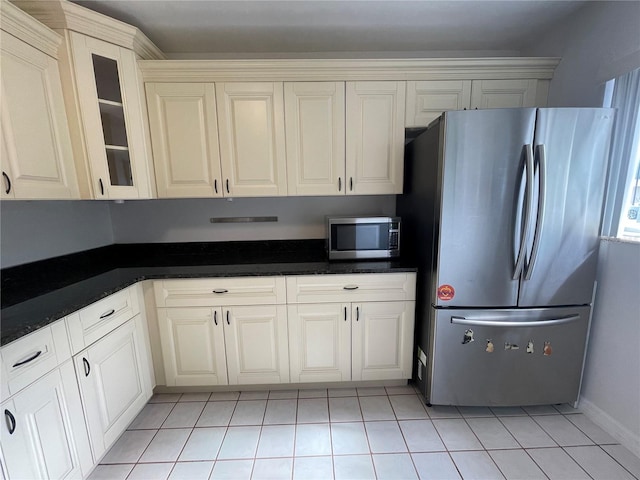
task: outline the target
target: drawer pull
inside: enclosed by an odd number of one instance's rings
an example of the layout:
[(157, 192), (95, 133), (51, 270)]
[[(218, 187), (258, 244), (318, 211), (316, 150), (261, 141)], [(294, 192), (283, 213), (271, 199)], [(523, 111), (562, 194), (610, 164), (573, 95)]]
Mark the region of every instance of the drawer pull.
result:
[(115, 313), (115, 309), (111, 309), (111, 310), (102, 314), (99, 318), (102, 319), (106, 318), (114, 314)]
[(230, 314), (229, 310), (227, 310), (226, 315), (226, 320), (228, 325), (230, 325), (229, 312)]
[(42, 353), (41, 349), (34, 354), (30, 357), (22, 361), (18, 362), (13, 365), (13, 368), (19, 367), (32, 361), (39, 357)]
[(5, 418), (9, 434), (13, 434), (15, 432), (16, 426), (16, 421), (14, 415), (7, 409), (4, 410)]
[(347, 308), (345, 305), (344, 310), (344, 320), (347, 321)]
[(228, 293), (228, 289), (216, 289), (212, 291), (216, 294), (221, 294)]
[(85, 376), (88, 377), (90, 372), (90, 365), (86, 358), (83, 357), (82, 360), (83, 360), (84, 370)]
[(345, 290), (356, 290), (360, 287), (356, 285), (347, 285), (342, 288)]
[(214, 323), (217, 327), (218, 324), (217, 319), (217, 311), (214, 311)]
[(356, 321), (359, 321), (359, 307), (356, 307)]

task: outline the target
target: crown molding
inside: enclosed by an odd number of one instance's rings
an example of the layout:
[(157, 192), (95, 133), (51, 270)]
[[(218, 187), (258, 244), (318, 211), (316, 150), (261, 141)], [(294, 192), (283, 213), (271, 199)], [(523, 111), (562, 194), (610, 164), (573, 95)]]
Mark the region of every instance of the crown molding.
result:
[(550, 80), (561, 58), (551, 57), (523, 58), (519, 57), (499, 57), (495, 58), (447, 58), (409, 59), (370, 59), (366, 60), (334, 59), (330, 60), (320, 59), (224, 60), (145, 60), (139, 62), (145, 82), (158, 81), (204, 82), (219, 81), (321, 81), (392, 80), (396, 81), (411, 80), (502, 79), (531, 79)]
[(26, 13), (6, 0), (0, 0), (0, 26), (3, 31), (16, 37), (28, 44), (54, 58), (58, 59), (58, 49), (62, 40), (61, 36)]
[(137, 28), (65, 0), (14, 0), (14, 4), (50, 28), (56, 30), (70, 30), (108, 42), (132, 50), (142, 59), (159, 60), (166, 58), (162, 51)]

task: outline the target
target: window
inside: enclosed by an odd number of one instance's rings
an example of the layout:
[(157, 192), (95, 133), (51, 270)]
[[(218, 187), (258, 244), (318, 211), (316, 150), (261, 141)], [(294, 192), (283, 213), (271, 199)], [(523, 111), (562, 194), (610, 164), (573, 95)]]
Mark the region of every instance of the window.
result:
[(632, 239), (640, 241), (640, 68), (615, 79), (609, 106), (617, 109), (616, 121), (611, 150), (611, 162), (609, 174), (607, 201), (605, 208), (603, 227), (603, 235)]

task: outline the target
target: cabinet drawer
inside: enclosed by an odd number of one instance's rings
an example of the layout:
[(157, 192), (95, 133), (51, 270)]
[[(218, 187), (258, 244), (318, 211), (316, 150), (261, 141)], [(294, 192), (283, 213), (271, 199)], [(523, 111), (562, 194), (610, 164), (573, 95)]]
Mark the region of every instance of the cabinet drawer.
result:
[(246, 277), (242, 278), (219, 278), (159, 281), (154, 283), (156, 303), (158, 307), (189, 307), (251, 305), (270, 305), (286, 303), (286, 291), (284, 277)]
[(67, 317), (67, 322), (73, 355), (101, 338), (140, 312), (136, 287), (129, 287), (91, 305)]
[(287, 276), (287, 293), (288, 303), (314, 303), (337, 302), (378, 301), (402, 301), (415, 299), (415, 273), (387, 273), (383, 274), (318, 275), (312, 276)]
[(60, 320), (46, 327), (40, 329), (5, 346), (1, 350), (2, 361), (4, 369), (2, 380), (3, 385), (2, 389), (3, 399), (7, 395), (13, 395), (71, 357), (70, 349), (64, 320)]

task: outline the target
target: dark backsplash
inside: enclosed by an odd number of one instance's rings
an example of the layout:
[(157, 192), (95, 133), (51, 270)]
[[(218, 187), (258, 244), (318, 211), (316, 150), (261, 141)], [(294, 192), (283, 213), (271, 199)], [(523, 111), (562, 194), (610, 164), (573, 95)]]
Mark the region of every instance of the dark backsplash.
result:
[(310, 262), (322, 262), (326, 260), (326, 242), (323, 238), (310, 240), (290, 240), (166, 243), (130, 244), (116, 244), (12, 267), (1, 270), (1, 306), (4, 308), (117, 268), (128, 267), (217, 265)]

